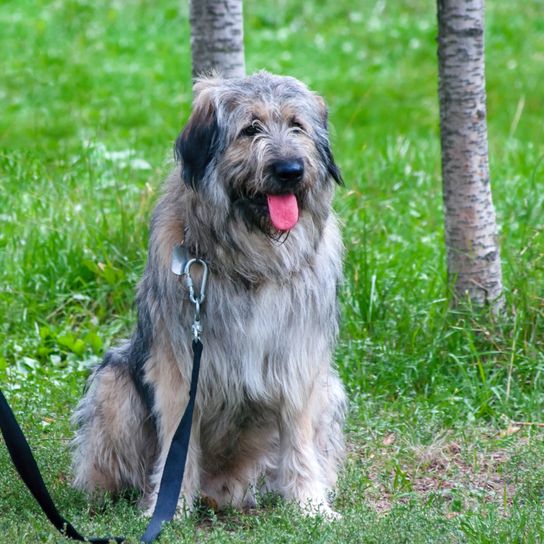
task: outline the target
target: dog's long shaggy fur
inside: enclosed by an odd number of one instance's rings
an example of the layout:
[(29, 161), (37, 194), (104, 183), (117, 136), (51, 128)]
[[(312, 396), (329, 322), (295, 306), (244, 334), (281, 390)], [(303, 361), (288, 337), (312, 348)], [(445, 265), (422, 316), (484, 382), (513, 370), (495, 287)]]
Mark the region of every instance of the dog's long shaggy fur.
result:
[[(203, 79), (195, 85), (194, 112), (174, 147), (181, 164), (167, 180), (165, 191), (153, 214), (147, 266), (137, 292), (138, 324), (131, 340), (109, 351), (90, 379), (89, 389), (73, 416), (78, 428), (75, 440), (75, 485), (86, 490), (116, 492), (128, 486), (142, 490), (145, 506), (152, 510), (169, 445), (187, 401), (192, 362), (191, 333), (193, 310), (184, 287), (170, 269), (173, 246), (183, 243), (192, 254), (206, 259), (211, 271), (202, 319), (204, 350), (182, 497), (189, 507), (199, 493), (221, 506), (247, 507), (254, 504), (254, 490), (263, 488), (297, 501), (309, 513), (321, 512), (331, 515), (328, 492), (334, 488), (343, 450), (344, 390), (331, 362), (337, 327), (337, 286), (341, 278), (341, 240), (331, 205), (334, 182), (342, 183), (329, 146), (326, 109), (323, 100), (295, 79), (261, 73), (239, 80)], [(277, 232), (267, 207), (267, 195), (295, 194), (299, 213), (298, 223), (287, 232)]]

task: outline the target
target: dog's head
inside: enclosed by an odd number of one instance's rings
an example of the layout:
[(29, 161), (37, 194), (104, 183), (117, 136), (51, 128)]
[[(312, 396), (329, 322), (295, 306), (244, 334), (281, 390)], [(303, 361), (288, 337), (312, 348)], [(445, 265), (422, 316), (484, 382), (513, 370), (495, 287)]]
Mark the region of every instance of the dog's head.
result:
[(194, 87), (195, 98), (193, 112), (185, 128), (176, 141), (175, 154), (182, 163), (182, 178), (187, 186), (203, 196), (214, 208), (214, 215), (222, 214), (226, 220), (242, 221), (249, 228), (257, 227), (268, 235), (293, 229), (303, 214), (314, 215), (324, 220), (329, 213), (333, 182), (342, 183), (342, 178), (330, 148), (327, 125), (327, 111), (323, 100), (294, 78), (276, 76), (263, 72), (244, 78), (223, 80), (212, 78), (199, 80)]

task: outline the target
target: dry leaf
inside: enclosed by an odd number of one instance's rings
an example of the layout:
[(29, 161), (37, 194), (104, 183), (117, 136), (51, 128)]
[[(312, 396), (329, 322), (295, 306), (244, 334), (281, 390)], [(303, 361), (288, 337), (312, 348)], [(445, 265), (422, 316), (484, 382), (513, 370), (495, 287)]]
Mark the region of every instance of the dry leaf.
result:
[(384, 438), (382, 443), (385, 447), (386, 446), (393, 444), (395, 441), (396, 436), (392, 433), (391, 433)]
[(521, 427), (519, 426), (510, 424), (507, 429), (500, 431), (499, 436), (501, 438), (510, 436), (520, 431)]

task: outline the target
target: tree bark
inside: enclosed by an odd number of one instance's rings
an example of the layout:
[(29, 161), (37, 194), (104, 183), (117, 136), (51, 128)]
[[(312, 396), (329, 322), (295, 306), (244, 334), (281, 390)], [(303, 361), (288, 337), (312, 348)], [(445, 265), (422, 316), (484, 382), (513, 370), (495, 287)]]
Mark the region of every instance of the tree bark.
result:
[(242, 0), (190, 0), (191, 47), (192, 55), (192, 74), (194, 78), (216, 71), (223, 77), (240, 77), (245, 75), (244, 49), (243, 38), (243, 19)]
[(496, 217), (492, 199), (489, 175), (484, 62), (484, 0), (438, 0), (438, 30), (439, 89), (443, 190), (448, 270), (449, 277), (454, 283), (454, 292), (457, 300), (469, 298), (471, 302), (479, 306), (489, 304), (496, 310), (502, 306), (502, 277)]

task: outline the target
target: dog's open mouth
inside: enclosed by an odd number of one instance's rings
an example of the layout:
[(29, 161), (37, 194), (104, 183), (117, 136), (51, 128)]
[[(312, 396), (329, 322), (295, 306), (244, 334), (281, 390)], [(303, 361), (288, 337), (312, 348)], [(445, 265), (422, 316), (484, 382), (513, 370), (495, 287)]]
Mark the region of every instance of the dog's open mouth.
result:
[(240, 204), (245, 203), (254, 219), (259, 224), (263, 230), (268, 232), (271, 227), (277, 232), (287, 232), (294, 228), (299, 219), (300, 209), (300, 204), (297, 196), (292, 193), (275, 194), (275, 193), (260, 193), (251, 196), (247, 195), (235, 200)]
[(267, 200), (268, 210), (272, 224), (278, 231), (287, 231), (292, 229), (298, 221), (299, 215), (299, 211), (297, 199), (294, 194), (283, 194), (279, 195), (267, 194)]

